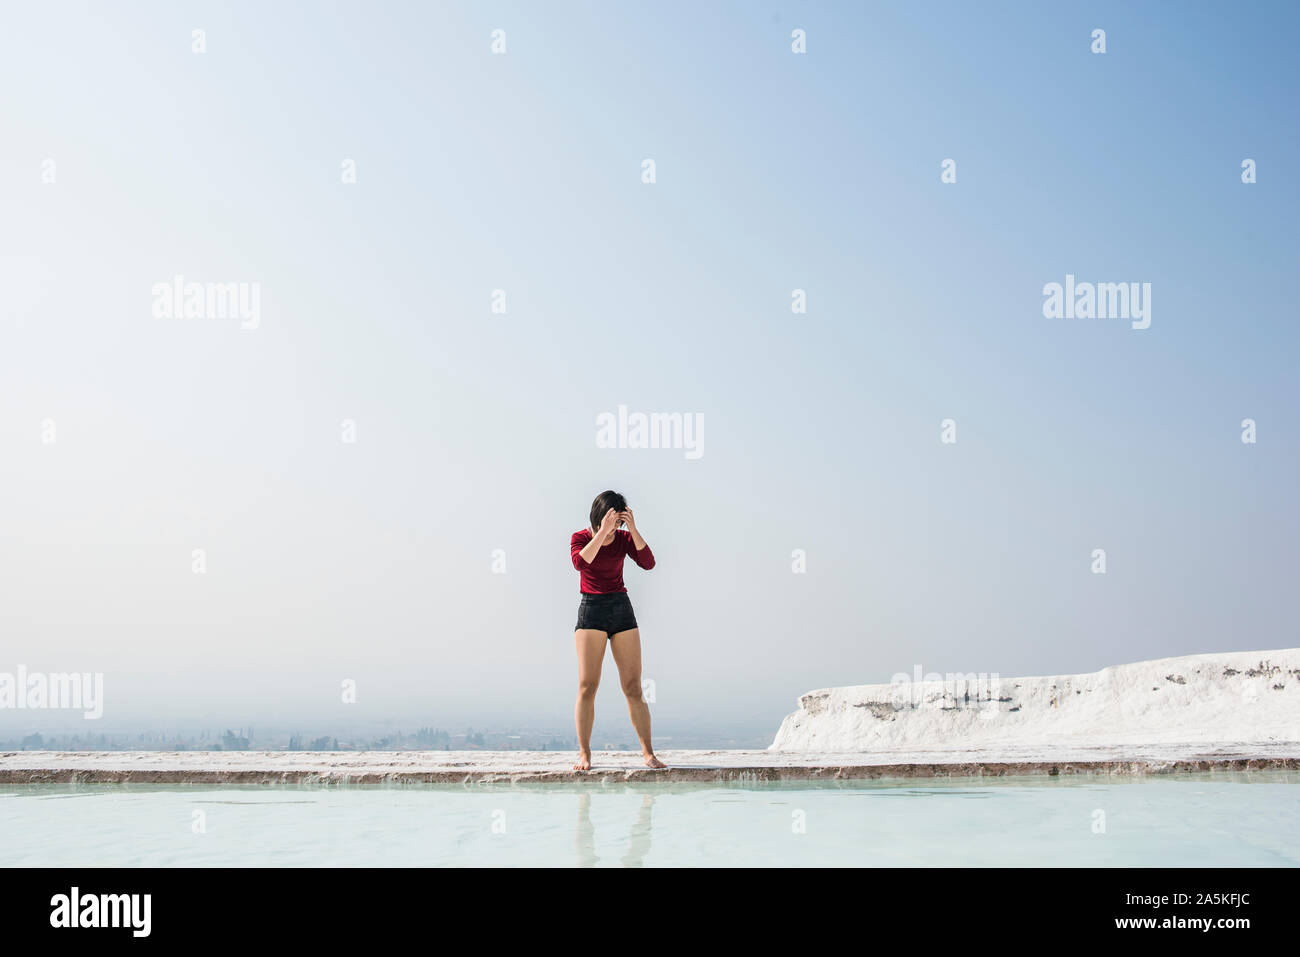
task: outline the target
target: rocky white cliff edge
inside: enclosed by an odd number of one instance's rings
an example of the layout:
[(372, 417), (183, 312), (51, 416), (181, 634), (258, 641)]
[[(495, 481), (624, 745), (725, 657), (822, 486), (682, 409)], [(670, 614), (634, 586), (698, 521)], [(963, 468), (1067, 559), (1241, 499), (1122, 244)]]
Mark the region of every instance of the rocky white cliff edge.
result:
[(1052, 677), (943, 676), (943, 680), (915, 680), (815, 690), (801, 696), (798, 710), (785, 718), (769, 750), (866, 752), (884, 750), (1008, 747), (1102, 746), (1131, 744), (1300, 743), (1300, 648), (1282, 650), (1181, 656), (1108, 667), (1093, 673)]

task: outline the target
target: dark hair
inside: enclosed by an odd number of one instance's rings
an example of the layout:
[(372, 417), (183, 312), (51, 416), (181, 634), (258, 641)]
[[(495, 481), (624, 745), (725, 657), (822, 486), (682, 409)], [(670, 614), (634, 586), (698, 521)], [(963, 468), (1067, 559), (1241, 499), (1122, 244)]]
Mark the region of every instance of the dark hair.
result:
[(598, 495), (593, 502), (590, 514), (590, 525), (593, 531), (598, 529), (605, 513), (611, 508), (618, 512), (624, 511), (627, 507), (626, 501), (623, 495), (611, 490), (606, 490)]

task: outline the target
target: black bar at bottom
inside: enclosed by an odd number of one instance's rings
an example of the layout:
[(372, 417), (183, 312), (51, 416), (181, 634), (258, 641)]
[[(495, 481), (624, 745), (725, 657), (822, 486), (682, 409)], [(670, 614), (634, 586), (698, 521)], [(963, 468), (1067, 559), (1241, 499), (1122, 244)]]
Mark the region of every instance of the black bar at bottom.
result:
[(500, 942), (516, 934), (562, 938), (611, 931), (640, 935), (703, 927), (732, 942), (762, 943), (776, 927), (835, 937), (885, 929), (954, 943), (990, 931), (1007, 943), (1023, 934), (1047, 934), (1040, 942), (1129, 938), (1186, 942), (1195, 937), (1226, 945), (1294, 933), (1300, 871), (1289, 869), (781, 869), (632, 871), (613, 876), (589, 871), (468, 869), (436, 873), (420, 869), (24, 869), (7, 869), (7, 889), (0, 897), (0, 926), (7, 944), (34, 937), (50, 941), (75, 934), (79, 944), (159, 941), (223, 946), (226, 933), (253, 934), (259, 946), (277, 943), (333, 947), (351, 941), (383, 946), (385, 928), (435, 946), (446, 942), (438, 928)]

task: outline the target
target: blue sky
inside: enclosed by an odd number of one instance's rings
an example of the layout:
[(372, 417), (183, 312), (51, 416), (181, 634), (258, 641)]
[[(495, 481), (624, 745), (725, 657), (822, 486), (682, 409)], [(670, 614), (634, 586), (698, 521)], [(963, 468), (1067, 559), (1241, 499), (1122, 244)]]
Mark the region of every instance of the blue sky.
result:
[[(600, 489), (625, 491), (660, 564), (628, 575), (661, 720), (771, 730), (809, 688), (880, 681), (913, 669), (1052, 675), (1165, 655), (1294, 646), (1297, 441), (1295, 372), (1297, 10), (1293, 4), (656, 4), (46, 4), (7, 8), (1, 46), (0, 252), (0, 438), (5, 450), (1, 622), (12, 667), (105, 672), (110, 719), (335, 720), (341, 679), (359, 681), (357, 715), (430, 723), (505, 718), (568, 724), (577, 582), (566, 547)], [(260, 327), (152, 318), (150, 288), (173, 277), (261, 283)], [(1152, 325), (1043, 318), (1041, 288), (1070, 274), (1087, 281), (1152, 283)], [(703, 415), (706, 454), (596, 448), (595, 416), (620, 406)], [(596, 735), (627, 725), (615, 681), (601, 693)], [(1090, 573), (1092, 549), (1107, 549), (1107, 575)], [(492, 289), (507, 291), (507, 315), (489, 312)], [(208, 574), (191, 574), (192, 549), (207, 551)], [(957, 421), (957, 444), (939, 443), (943, 419)], [(793, 289), (807, 290), (808, 314), (790, 312)], [(807, 574), (791, 574), (791, 550), (807, 551)], [(357, 422), (356, 444), (338, 441), (343, 418)], [(1246, 417), (1259, 423), (1256, 445), (1239, 441)], [(790, 52), (793, 29), (807, 31), (807, 54)], [(1258, 183), (1240, 182), (1244, 158), (1257, 161)], [(1107, 53), (1089, 52), (1094, 28), (1106, 30)], [(207, 53), (191, 52), (192, 29), (206, 30)], [(492, 30), (505, 30), (507, 53), (491, 54)], [(356, 160), (357, 183), (340, 182), (343, 160)], [(946, 158), (957, 162), (957, 183), (939, 182)], [(57, 422), (58, 442), (40, 443), (44, 420)], [(656, 183), (641, 183), (643, 159), (656, 161)]]

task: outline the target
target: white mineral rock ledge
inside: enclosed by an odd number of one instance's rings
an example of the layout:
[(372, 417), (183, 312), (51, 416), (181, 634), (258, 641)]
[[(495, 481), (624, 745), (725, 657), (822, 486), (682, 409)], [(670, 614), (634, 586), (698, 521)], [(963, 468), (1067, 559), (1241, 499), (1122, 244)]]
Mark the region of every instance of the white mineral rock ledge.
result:
[(1045, 753), (1061, 748), (1133, 745), (1290, 745), (1300, 742), (1300, 648), (1269, 651), (1182, 656), (1109, 667), (1086, 675), (984, 679), (973, 676), (951, 680), (832, 688), (809, 692), (800, 698), (799, 709), (784, 720), (770, 748), (781, 751), (888, 751), (920, 748), (969, 749), (1024, 748)]

